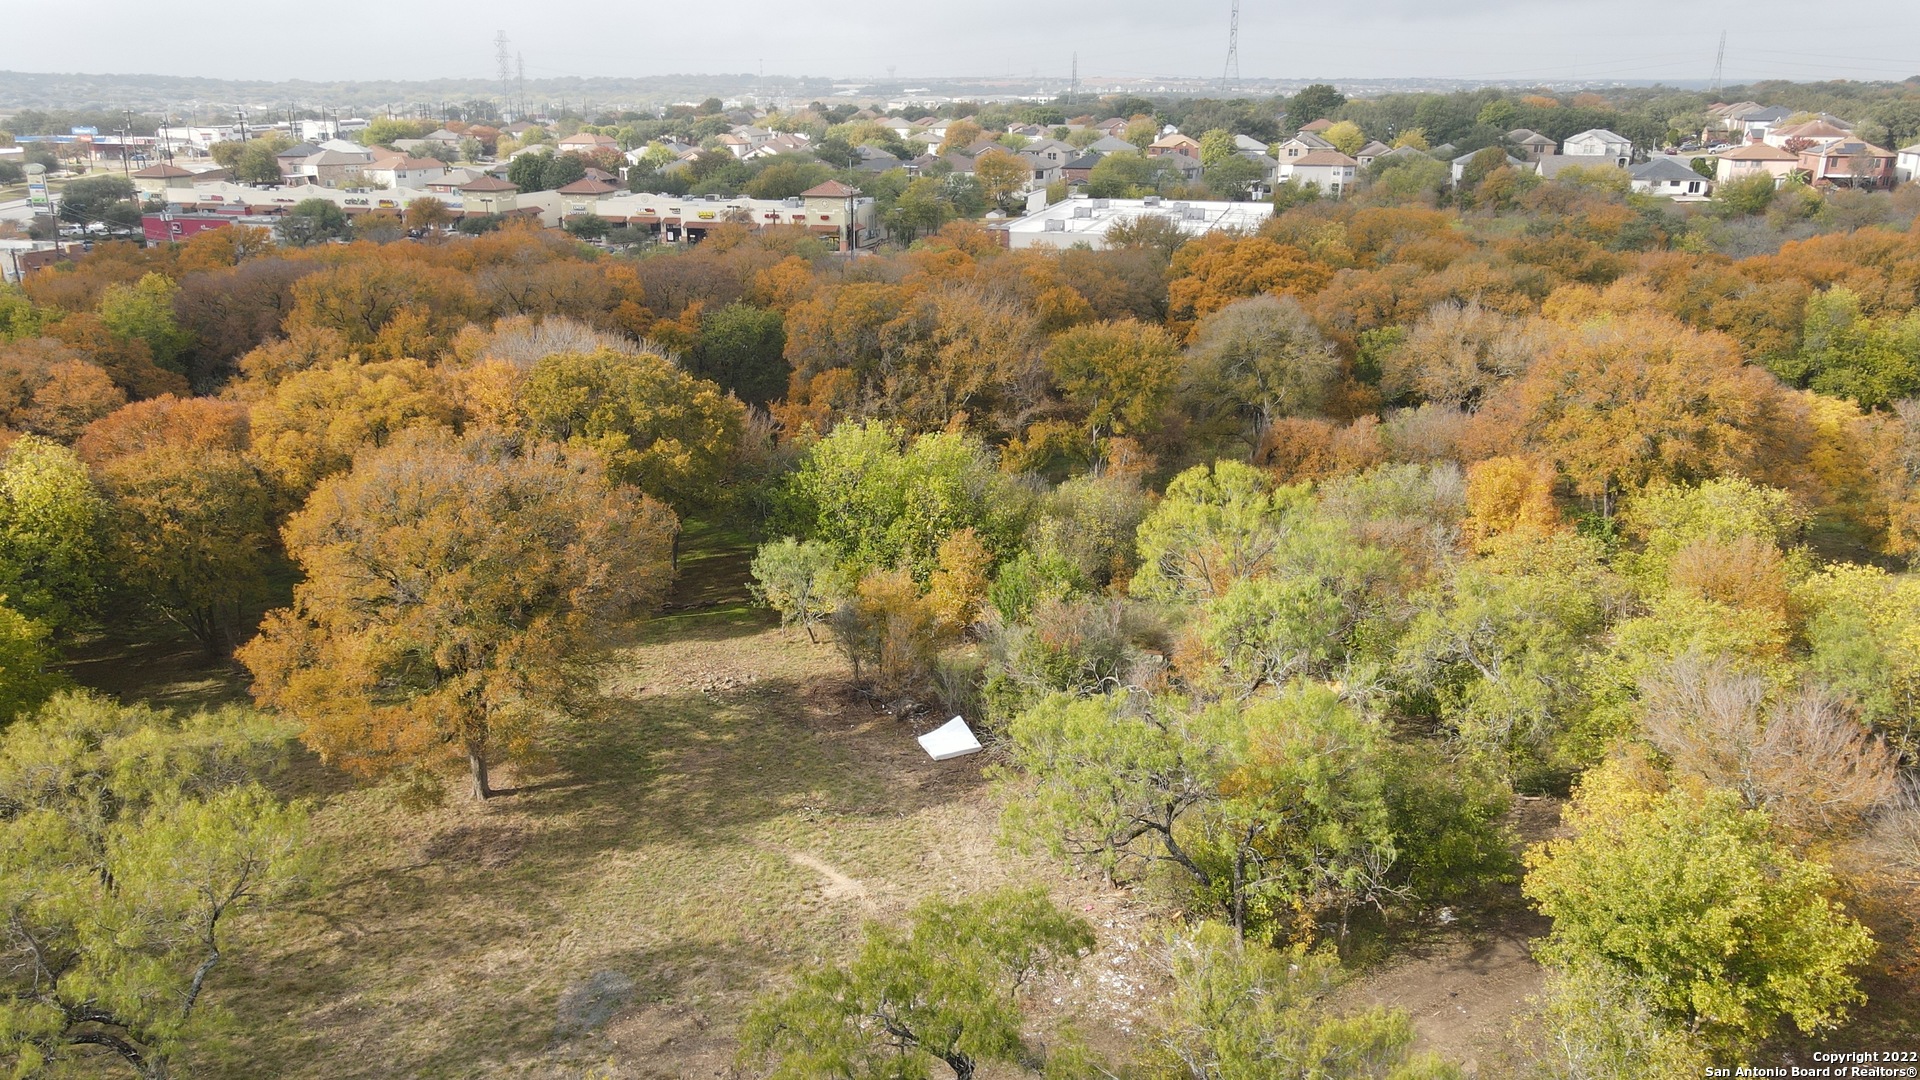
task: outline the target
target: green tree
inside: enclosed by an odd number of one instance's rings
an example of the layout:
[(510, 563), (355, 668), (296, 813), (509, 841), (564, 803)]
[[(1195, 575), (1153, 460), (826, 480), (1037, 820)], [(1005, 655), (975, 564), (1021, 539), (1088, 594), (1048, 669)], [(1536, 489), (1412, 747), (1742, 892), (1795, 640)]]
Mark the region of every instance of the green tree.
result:
[(1848, 398), (1867, 409), (1884, 408), (1896, 401), (1920, 395), (1920, 313), (1910, 312), (1875, 317), (1864, 314), (1857, 293), (1838, 286), (1809, 295), (1805, 305), (1800, 349), (1788, 359), (1775, 361), (1768, 366), (1784, 378), (1827, 395)]
[(1338, 962), (1329, 950), (1310, 950), (1301, 945), (1284, 951), (1240, 940), (1230, 928), (1205, 921), (1187, 933), (1176, 935), (1169, 946), (1173, 986), (1164, 1003), (1165, 1016), (1149, 1053), (1153, 1076), (1191, 1080), (1268, 1080), (1272, 1078), (1311, 1078), (1315, 1080), (1452, 1080), (1461, 1074), (1438, 1058), (1413, 1053), (1414, 1029), (1406, 1012), (1378, 1007), (1342, 1013), (1334, 999), (1342, 980)]
[(1269, 427), (1281, 417), (1314, 413), (1332, 390), (1341, 369), (1338, 353), (1298, 302), (1290, 297), (1262, 295), (1232, 302), (1204, 319), (1196, 330), (1188, 378), (1190, 397), (1214, 414), (1241, 418), (1250, 430), (1248, 437), (1257, 451), (1263, 444)]
[(16, 718), (37, 708), (67, 683), (64, 678), (48, 670), (58, 658), (58, 653), (50, 644), (48, 627), (13, 610), (0, 596), (0, 731)]
[(563, 228), (570, 234), (584, 240), (597, 240), (605, 237), (612, 227), (611, 223), (597, 214), (591, 212), (568, 218)]
[(591, 352), (567, 352), (548, 355), (535, 364), (520, 389), (520, 404), (533, 431), (541, 437), (593, 450), (604, 460), (611, 480), (632, 485), (683, 511), (713, 506), (729, 480), (745, 417), (741, 404), (708, 381), (689, 375), (661, 355), (601, 349)]
[(1864, 1001), (1851, 971), (1875, 951), (1871, 935), (1828, 897), (1835, 884), (1825, 867), (1801, 859), (1772, 836), (1765, 814), (1742, 808), (1738, 794), (1725, 790), (1676, 787), (1659, 793), (1645, 790), (1621, 767), (1606, 764), (1588, 775), (1563, 817), (1574, 834), (1530, 849), (1524, 890), (1555, 923), (1540, 952), (1554, 967), (1569, 970), (1591, 963), (1619, 973), (1661, 1016), (1733, 1045), (1766, 1037), (1783, 1017), (1808, 1034), (1839, 1024), (1849, 1003)]
[(330, 240), (344, 238), (350, 233), (351, 225), (343, 210), (332, 201), (321, 198), (311, 198), (297, 203), (283, 215), (277, 227), (282, 240), (293, 246), (301, 247), (324, 243)]
[(1714, 213), (1722, 217), (1751, 216), (1764, 213), (1773, 202), (1777, 189), (1775, 178), (1769, 175), (1758, 175), (1717, 185), (1711, 198)]
[(712, 381), (750, 406), (763, 406), (786, 395), (791, 368), (784, 356), (786, 340), (783, 316), (778, 312), (735, 302), (702, 315), (699, 343), (688, 358), (688, 369), (697, 376)]
[(1249, 199), (1253, 187), (1267, 177), (1267, 170), (1257, 162), (1243, 155), (1234, 154), (1205, 169), (1202, 176), (1208, 186), (1221, 196), (1232, 201), (1244, 201)]
[(1322, 137), (1342, 153), (1355, 156), (1366, 144), (1367, 138), (1360, 126), (1349, 120), (1343, 120), (1334, 124), (1323, 133)]
[(1539, 1080), (1640, 1080), (1651, 1077), (1690, 1077), (1707, 1075), (1710, 1060), (1706, 1046), (1653, 1009), (1643, 992), (1616, 971), (1592, 966), (1549, 973), (1543, 1002), (1522, 1023), (1539, 1035), (1528, 1049)]
[(75, 179), (59, 191), (60, 216), (63, 221), (77, 223), (107, 222), (124, 225), (126, 213), (131, 210), (137, 222), (137, 208), (131, 204), (136, 191), (133, 182), (120, 174), (104, 173)]
[(418, 430), (356, 460), (352, 472), (326, 480), (284, 530), (289, 553), (305, 573), (289, 608), (274, 611), (239, 657), (254, 674), (256, 698), (303, 721), (305, 741), (326, 759), (363, 772), (420, 769), (452, 750), (466, 759), (476, 799), (491, 797), (491, 769), (528, 751), (570, 685), (566, 665), (611, 620), (652, 607), (672, 578), (669, 555), (676, 524), (670, 511), (629, 488), (609, 485), (597, 463), (571, 461), (550, 446), (533, 446), (518, 456), (486, 438), (454, 443), (443, 435)]
[(533, 190), (556, 190), (586, 177), (586, 162), (579, 154), (567, 153), (552, 157), (542, 163), (538, 185)]
[(744, 193), (749, 197), (759, 199), (784, 199), (797, 197), (802, 193), (832, 178), (832, 170), (822, 163), (800, 159), (787, 159), (777, 158), (757, 172), (745, 186)]
[(107, 327), (120, 336), (142, 340), (148, 345), (154, 362), (163, 368), (184, 373), (183, 355), (193, 346), (193, 335), (179, 326), (175, 317), (175, 301), (180, 289), (172, 280), (156, 272), (149, 272), (132, 285), (117, 284), (109, 286), (100, 301), (98, 312)]
[(750, 587), (756, 599), (780, 613), (783, 625), (801, 625), (811, 641), (818, 641), (815, 628), (832, 614), (851, 589), (838, 569), (841, 555), (829, 545), (818, 541), (801, 541), (788, 537), (760, 545), (750, 566), (753, 581)]
[(519, 154), (508, 165), (506, 179), (523, 193), (546, 190), (543, 186), (546, 169), (556, 158), (549, 150)]
[(855, 575), (903, 566), (923, 581), (935, 568), (940, 542), (964, 528), (974, 528), (992, 552), (1013, 551), (1025, 527), (1028, 507), (1016, 482), (998, 469), (991, 454), (978, 439), (960, 433), (940, 432), (917, 436), (909, 445), (900, 429), (880, 421), (838, 425), (830, 435), (811, 446), (782, 493), (783, 512), (790, 530), (805, 539), (823, 540), (842, 552)]
[(1222, 128), (1216, 128), (1203, 133), (1200, 138), (1200, 160), (1203, 166), (1210, 168), (1218, 165), (1232, 157), (1238, 156), (1238, 149), (1232, 132)]
[(1347, 98), (1334, 87), (1327, 84), (1313, 84), (1304, 88), (1289, 99), (1286, 109), (1287, 120), (1296, 130), (1315, 120), (1329, 118), (1347, 102)]
[(70, 450), (36, 436), (21, 436), (0, 457), (0, 593), (15, 610), (56, 630), (72, 630), (92, 613), (100, 597), (107, 567), (101, 539), (106, 511), (85, 467)]
[(1163, 499), (1140, 526), (1137, 544), (1142, 567), (1130, 583), (1133, 595), (1155, 599), (1206, 599), (1224, 594), (1234, 582), (1263, 576), (1275, 569), (1275, 554), (1289, 525), (1289, 517), (1302, 511), (1309, 501), (1301, 488), (1276, 488), (1269, 473), (1233, 460), (1220, 460), (1211, 467), (1198, 465), (1179, 474), (1168, 485)]
[(752, 1007), (742, 1028), (742, 1063), (773, 1062), (772, 1080), (809, 1080), (827, 1075), (855, 1080), (901, 1080), (926, 1076), (936, 1062), (949, 1066), (956, 1080), (971, 1080), (980, 1064), (1030, 1061), (1020, 990), (1036, 975), (1071, 964), (1096, 941), (1088, 922), (1060, 909), (1039, 889), (986, 894), (967, 901), (932, 900), (914, 908), (906, 931), (870, 923), (854, 958), (844, 966), (821, 966), (801, 972), (793, 989), (764, 996)]
[(1416, 601), (1420, 609), (1398, 644), (1398, 666), (1410, 689), (1429, 695), (1465, 750), (1527, 787), (1538, 787), (1582, 765), (1604, 749), (1606, 732), (1588, 727), (1592, 706), (1583, 677), (1605, 627), (1608, 596), (1617, 592), (1599, 561), (1599, 546), (1587, 538), (1557, 532), (1544, 537), (1514, 537), (1485, 558), (1464, 563)]
[(164, 1080), (175, 1058), (219, 1020), (203, 997), (232, 946), (228, 927), (237, 916), (275, 904), (290, 895), (309, 865), (305, 807), (282, 805), (258, 779), (287, 743), (281, 727), (238, 707), (184, 718), (75, 694), (54, 699), (33, 720), (16, 723), (0, 738), (0, 899), (10, 931), (0, 943), (0, 1053), (21, 1076), (43, 1075), (105, 1047), (145, 1080)]

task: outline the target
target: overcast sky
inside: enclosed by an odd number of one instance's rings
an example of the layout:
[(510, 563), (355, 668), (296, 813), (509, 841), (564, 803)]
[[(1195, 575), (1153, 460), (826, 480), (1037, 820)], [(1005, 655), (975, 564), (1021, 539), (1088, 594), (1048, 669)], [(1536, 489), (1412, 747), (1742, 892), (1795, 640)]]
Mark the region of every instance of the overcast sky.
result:
[[(498, 0), (428, 3), (417, 0), (330, 0), (318, 4), (156, 5), (147, 0), (19, 0), (5, 5), (0, 69), (146, 73), (256, 79), (493, 77), (495, 30), (505, 29), (530, 78), (756, 71), (849, 78), (1016, 74), (1065, 75), (1077, 50), (1083, 83), (1103, 77), (1218, 76), (1225, 58), (1230, 0), (1107, 0), (1083, 5), (1014, 0), (845, 4), (743, 0), (720, 3), (533, 3)], [(1304, 5), (1242, 0), (1239, 67), (1244, 77), (1448, 77), (1492, 80), (1709, 79), (1721, 30), (1728, 32), (1726, 79), (1901, 78), (1920, 73), (1920, 1), (1886, 0), (1810, 5), (1801, 0), (1689, 3), (1670, 0), (1400, 0)]]

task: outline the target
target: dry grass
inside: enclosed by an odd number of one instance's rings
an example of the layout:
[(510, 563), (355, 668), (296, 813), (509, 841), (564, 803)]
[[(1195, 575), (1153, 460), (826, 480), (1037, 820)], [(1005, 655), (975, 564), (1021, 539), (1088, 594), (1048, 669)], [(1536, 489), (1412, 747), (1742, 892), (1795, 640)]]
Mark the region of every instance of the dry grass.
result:
[(933, 764), (912, 739), (920, 727), (894, 721), (846, 692), (838, 655), (697, 583), (710, 607), (652, 621), (596, 669), (598, 693), (552, 740), (552, 763), (541, 775), (500, 778), (521, 791), (481, 806), (462, 800), (422, 813), (310, 764), (300, 783), (322, 802), (316, 818), (329, 875), (301, 905), (241, 926), (214, 1001), (235, 1016), (231, 1035), (196, 1061), (207, 1077), (558, 1076), (711, 1077), (732, 1075), (733, 1032), (746, 1002), (801, 962), (845, 952), (865, 918), (893, 918), (928, 895), (961, 895), (1019, 882), (1048, 881), (1114, 941), (1073, 981), (1048, 989), (1048, 1013), (1094, 1011), (1081, 1026), (1110, 1047), (1142, 1006), (1130, 989), (1149, 978), (1137, 905), (996, 844), (998, 808), (987, 791), (980, 757)]

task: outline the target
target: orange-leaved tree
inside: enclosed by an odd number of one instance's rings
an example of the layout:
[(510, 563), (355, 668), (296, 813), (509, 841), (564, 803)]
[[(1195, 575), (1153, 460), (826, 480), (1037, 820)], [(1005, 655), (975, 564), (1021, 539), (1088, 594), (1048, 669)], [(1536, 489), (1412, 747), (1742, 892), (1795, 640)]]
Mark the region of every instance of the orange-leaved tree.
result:
[(670, 545), (677, 524), (668, 508), (627, 487), (610, 484), (598, 459), (538, 442), (519, 451), (490, 437), (457, 441), (442, 432), (412, 429), (383, 448), (359, 455), (351, 471), (324, 481), (284, 531), (289, 553), (305, 573), (290, 607), (269, 613), (261, 634), (239, 653), (255, 677), (255, 697), (305, 723), (304, 740), (327, 760), (367, 773), (426, 766), (451, 752), (467, 759), (475, 797), (489, 798), (491, 769), (529, 750), (553, 709), (565, 701), (566, 665), (608, 621), (657, 604), (671, 580)]

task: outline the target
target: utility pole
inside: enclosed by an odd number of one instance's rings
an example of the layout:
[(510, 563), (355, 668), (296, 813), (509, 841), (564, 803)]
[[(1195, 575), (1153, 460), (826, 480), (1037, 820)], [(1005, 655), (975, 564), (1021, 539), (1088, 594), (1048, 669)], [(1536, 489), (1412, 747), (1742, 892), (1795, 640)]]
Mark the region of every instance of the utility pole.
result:
[(1724, 59), (1727, 34), (1723, 28), (1720, 40), (1711, 82), (1711, 92), (1717, 96), (1722, 88), (1724, 69)]
[(1240, 8), (1239, 0), (1232, 0), (1230, 20), (1229, 46), (1221, 82), (1221, 90), (1223, 94), (1227, 92), (1230, 80), (1234, 83), (1238, 83), (1240, 76), (1237, 51), (1239, 14)]
[(518, 106), (514, 120), (524, 120), (527, 109), (525, 86), (525, 71), (523, 54), (516, 53), (517, 86)]
[(1077, 50), (1072, 55), (1072, 61), (1070, 87), (1067, 100), (1070, 107), (1077, 99), (1078, 75)]

